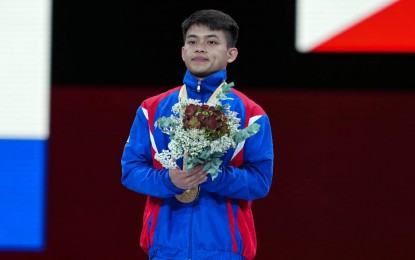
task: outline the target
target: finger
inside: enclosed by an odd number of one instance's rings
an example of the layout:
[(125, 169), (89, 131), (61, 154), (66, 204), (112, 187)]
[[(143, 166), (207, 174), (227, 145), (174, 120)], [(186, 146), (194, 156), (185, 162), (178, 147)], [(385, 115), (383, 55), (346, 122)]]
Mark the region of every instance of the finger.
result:
[(208, 174), (207, 173), (207, 171), (202, 168), (204, 167), (200, 167), (199, 169), (198, 167), (197, 174), (200, 176)]
[(189, 186), (193, 187), (197, 186), (200, 182), (202, 177), (197, 174), (193, 174), (193, 175), (187, 177), (186, 182)]
[(194, 168), (190, 171), (187, 172), (187, 176), (191, 177), (196, 176), (198, 176), (200, 172), (200, 169), (199, 169), (195, 167), (196, 168)]
[(207, 176), (205, 175), (201, 177), (197, 183), (197, 185), (199, 185), (207, 181)]

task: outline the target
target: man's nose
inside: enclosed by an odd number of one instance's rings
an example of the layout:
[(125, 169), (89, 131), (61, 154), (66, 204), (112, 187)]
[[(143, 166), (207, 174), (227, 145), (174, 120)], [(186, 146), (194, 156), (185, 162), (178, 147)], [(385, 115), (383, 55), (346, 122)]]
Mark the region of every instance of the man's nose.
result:
[(205, 52), (206, 50), (206, 44), (204, 43), (199, 43), (198, 45), (197, 43), (196, 50), (198, 52)]

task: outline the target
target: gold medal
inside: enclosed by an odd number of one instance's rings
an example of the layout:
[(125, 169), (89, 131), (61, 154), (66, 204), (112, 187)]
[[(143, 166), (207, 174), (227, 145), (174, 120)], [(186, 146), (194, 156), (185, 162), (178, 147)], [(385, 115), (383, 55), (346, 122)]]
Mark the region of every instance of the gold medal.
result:
[(187, 190), (180, 194), (175, 196), (177, 200), (183, 203), (189, 203), (194, 201), (197, 197), (199, 193), (200, 189), (199, 185), (198, 187), (197, 187)]

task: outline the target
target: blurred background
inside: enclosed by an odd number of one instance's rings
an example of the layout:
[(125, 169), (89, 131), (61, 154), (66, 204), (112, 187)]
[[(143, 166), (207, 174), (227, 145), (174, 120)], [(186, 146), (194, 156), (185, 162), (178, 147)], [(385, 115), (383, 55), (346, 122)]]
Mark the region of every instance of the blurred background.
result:
[(415, 101), (415, 2), (411, 0), (331, 1), (327, 0), (265, 1), (261, 3), (219, 2), (199, 3), (187, 1), (162, 3), (125, 0), (114, 1), (46, 0), (3, 0), (0, 4), (0, 259), (147, 259), (139, 244), (145, 197), (122, 186), (120, 159), (136, 110), (144, 99), (181, 84), (186, 69), (181, 59), (182, 38), (180, 25), (184, 18), (199, 9), (214, 8), (230, 14), (240, 25), (239, 58), (228, 67), (228, 81), (263, 107), (271, 119), (275, 152), (274, 180), (269, 195), (253, 203), (258, 242), (257, 259), (337, 259), (415, 259), (414, 189)]

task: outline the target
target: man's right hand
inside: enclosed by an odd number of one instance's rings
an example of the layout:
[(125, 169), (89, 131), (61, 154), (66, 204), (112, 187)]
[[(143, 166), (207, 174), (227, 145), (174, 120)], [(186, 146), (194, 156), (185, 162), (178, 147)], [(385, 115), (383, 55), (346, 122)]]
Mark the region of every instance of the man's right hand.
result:
[(173, 184), (177, 187), (181, 189), (186, 190), (194, 188), (203, 183), (206, 182), (207, 178), (207, 171), (203, 170), (204, 164), (202, 165), (198, 165), (194, 167), (191, 171), (176, 169), (169, 169), (169, 176)]

